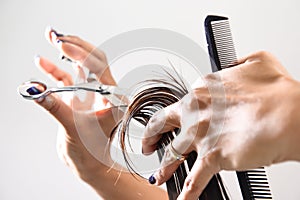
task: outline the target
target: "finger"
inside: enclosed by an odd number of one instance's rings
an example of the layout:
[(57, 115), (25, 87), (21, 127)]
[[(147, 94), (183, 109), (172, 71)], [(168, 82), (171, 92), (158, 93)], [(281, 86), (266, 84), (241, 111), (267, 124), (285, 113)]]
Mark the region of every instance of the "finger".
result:
[[(170, 179), (170, 178), (179, 166), (179, 165), (183, 163), (186, 155), (191, 152), (191, 149), (186, 148), (185, 145), (186, 142), (184, 138), (178, 137), (176, 137), (168, 146), (165, 150), (165, 151), (164, 155), (162, 159), (160, 169), (153, 175), (154, 176), (149, 178), (149, 181), (154, 180), (156, 180), (156, 185), (160, 185)], [(185, 152), (180, 150), (185, 149)]]
[(53, 28), (49, 26), (45, 29), (45, 34), (44, 32), (46, 40), (51, 44), (54, 45), (52, 41), (52, 36)]
[[(241, 59), (241, 61), (244, 61), (237, 67), (253, 68), (251, 69), (256, 68), (256, 70), (253, 70), (247, 71), (247, 77), (258, 77), (257, 74), (265, 74), (270, 75), (272, 74), (276, 76), (280, 74), (283, 74), (288, 77), (291, 77), (289, 73), (288, 72), (277, 59), (277, 58), (272, 55), (271, 53), (264, 51), (259, 51), (254, 53), (253, 53)], [(259, 69), (260, 70), (262, 71), (260, 73)]]
[(257, 60), (262, 61), (266, 63), (270, 63), (270, 65), (264, 65), (267, 66), (271, 66), (276, 68), (284, 74), (288, 76), (290, 76), (290, 75), (287, 70), (283, 67), (279, 60), (271, 53), (266, 51), (259, 51), (253, 54), (253, 58), (254, 56), (256, 59)]
[(95, 55), (95, 56), (101, 60), (106, 62), (107, 60), (105, 54), (94, 46), (86, 41), (77, 36), (68, 35), (64, 35), (60, 33), (59, 33), (54, 29), (51, 27), (47, 27), (45, 31), (45, 36), (47, 40), (50, 43), (54, 45), (56, 45), (56, 40), (60, 40), (73, 44), (82, 48), (88, 52)]
[(116, 84), (110, 72), (109, 67), (106, 63), (102, 61), (97, 58), (92, 54), (83, 49), (82, 48), (70, 43), (64, 42), (63, 42), (59, 40), (57, 44), (57, 45), (61, 52), (69, 58), (73, 60), (75, 60), (82, 66), (84, 66), (88, 68), (92, 73), (96, 74), (97, 77), (99, 81), (105, 84), (114, 85)]
[(70, 131), (67, 133), (71, 134), (76, 132), (76, 129), (74, 124), (73, 113), (72, 109), (67, 105), (59, 98), (54, 95), (49, 95), (45, 97), (45, 98), (37, 100), (36, 102), (45, 109), (52, 115), (68, 130), (73, 130), (75, 131)]
[(180, 117), (179, 106), (179, 102), (177, 102), (159, 111), (152, 116), (147, 125), (144, 132), (142, 142), (142, 152), (145, 154), (149, 154), (155, 151), (157, 146), (156, 144), (160, 139), (163, 133), (165, 133), (179, 127), (180, 125)]
[(60, 69), (50, 61), (44, 57), (36, 56), (34, 61), (35, 61), (36, 66), (40, 67), (42, 70), (48, 74), (57, 81), (61, 81), (65, 84), (63, 85), (72, 85), (73, 83), (73, 81), (71, 75), (67, 73)]
[(73, 44), (82, 48), (88, 52), (92, 54), (96, 57), (102, 61), (107, 62), (107, 59), (104, 53), (96, 48), (96, 47), (89, 43), (81, 39), (80, 37), (68, 35), (65, 35), (57, 38), (65, 42), (67, 42)]
[(220, 171), (220, 168), (218, 164), (218, 154), (215, 153), (211, 153), (201, 159), (198, 157), (193, 166), (185, 181), (182, 192), (178, 198), (180, 200), (187, 199), (194, 200), (198, 199), (198, 198), (205, 188), (214, 174)]
[[(97, 49), (92, 45), (76, 36), (66, 36), (62, 34), (57, 33), (52, 27), (46, 29), (45, 35), (47, 40), (61, 51), (66, 57), (79, 63), (83, 66), (89, 68), (91, 72), (96, 74), (99, 81), (105, 84), (116, 85), (116, 83), (110, 71), (105, 54), (101, 51)], [(62, 45), (59, 43), (64, 43), (68, 45)]]
[(259, 51), (252, 53), (246, 56), (242, 57), (237, 60), (238, 65), (248, 63), (256, 61), (261, 61), (266, 59), (266, 58), (271, 56), (271, 54), (265, 51)]

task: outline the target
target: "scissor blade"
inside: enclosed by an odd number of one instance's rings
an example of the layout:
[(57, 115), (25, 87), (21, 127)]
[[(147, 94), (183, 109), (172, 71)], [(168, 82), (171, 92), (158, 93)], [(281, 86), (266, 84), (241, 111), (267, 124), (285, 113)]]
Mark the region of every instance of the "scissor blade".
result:
[(120, 107), (121, 110), (124, 111), (127, 109), (128, 105), (128, 98), (127, 98), (125, 90), (120, 88), (117, 86), (106, 85), (102, 85), (101, 88), (104, 91), (100, 92), (109, 102), (115, 106)]

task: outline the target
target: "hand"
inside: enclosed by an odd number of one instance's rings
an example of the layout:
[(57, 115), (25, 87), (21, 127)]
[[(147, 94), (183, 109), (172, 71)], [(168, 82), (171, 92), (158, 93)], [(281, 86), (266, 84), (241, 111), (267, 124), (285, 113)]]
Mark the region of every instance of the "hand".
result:
[[(76, 174), (84, 180), (86, 180), (93, 176), (92, 172), (101, 169), (105, 169), (113, 164), (109, 152), (110, 138), (110, 134), (120, 119), (114, 118), (117, 116), (121, 117), (122, 113), (116, 108), (112, 108), (109, 102), (104, 98), (97, 99), (97, 106), (102, 105), (98, 111), (86, 113), (80, 111), (90, 111), (95, 99), (95, 92), (87, 92), (86, 97), (83, 102), (75, 94), (71, 100), (63, 98), (63, 101), (57, 95), (50, 95), (44, 99), (38, 101), (38, 103), (51, 113), (62, 125), (64, 129), (60, 129), (58, 139), (58, 151), (61, 158)], [(46, 34), (47, 40), (61, 51), (66, 56), (76, 62), (75, 66), (81, 80), (85, 80), (86, 78), (81, 65), (85, 64), (90, 70), (98, 74), (98, 79), (111, 84), (116, 84), (112, 76), (103, 78), (100, 73), (106, 67), (106, 75), (110, 74), (107, 62), (104, 53), (96, 49), (88, 43), (75, 36), (64, 36), (51, 29), (47, 29)], [(35, 62), (43, 71), (51, 76), (55, 81), (62, 82), (64, 86), (73, 85), (73, 80), (71, 75), (60, 69), (46, 58), (39, 56), (35, 58)], [(57, 40), (63, 41), (58, 44)], [(75, 60), (76, 57), (81, 60)], [(86, 60), (83, 56), (87, 56)], [(99, 58), (101, 54), (101, 59)]]
[[(106, 199), (167, 199), (166, 192), (157, 187), (149, 185), (147, 182), (139, 177), (135, 177), (112, 161), (109, 152), (111, 133), (123, 114), (116, 108), (111, 107), (105, 99), (97, 100), (97, 104), (102, 104), (104, 108), (94, 112), (81, 112), (84, 111), (90, 111), (95, 99), (95, 93), (89, 92), (83, 102), (75, 96), (70, 102), (65, 102), (56, 95), (49, 95), (43, 99), (36, 102), (43, 107), (60, 122), (64, 129), (59, 134), (58, 139), (58, 149), (60, 156), (65, 162), (74, 172), (80, 178), (94, 188), (99, 195)], [(86, 79), (81, 66), (89, 68), (91, 72), (95, 73), (100, 81), (106, 84), (116, 85), (110, 73), (104, 53), (96, 49), (88, 43), (75, 36), (63, 36), (52, 29), (46, 30), (46, 38), (66, 56), (76, 62), (80, 79)], [(44, 57), (36, 57), (35, 63), (45, 72), (53, 77), (57, 81), (61, 81), (65, 85), (73, 85), (73, 80), (69, 74), (60, 69)], [(56, 43), (57, 40), (64, 41)]]
[[(239, 65), (216, 73), (207, 75), (204, 79), (198, 83), (197, 87), (180, 101), (160, 111), (153, 116), (147, 125), (143, 141), (143, 153), (148, 154), (156, 150), (156, 145), (163, 133), (181, 126), (181, 131), (171, 144), (179, 154), (188, 154), (192, 151), (196, 151), (198, 155), (196, 162), (185, 180), (184, 188), (178, 199), (197, 199), (213, 175), (222, 170), (243, 170), (265, 166), (289, 160), (300, 160), (300, 151), (297, 144), (300, 138), (300, 127), (299, 123), (300, 115), (299, 109), (300, 95), (300, 84), (292, 78), (277, 60), (270, 54), (266, 52), (259, 52), (240, 60)], [(173, 153), (167, 148), (159, 171), (154, 174), (157, 186), (168, 180), (176, 169), (183, 161), (176, 160)]]

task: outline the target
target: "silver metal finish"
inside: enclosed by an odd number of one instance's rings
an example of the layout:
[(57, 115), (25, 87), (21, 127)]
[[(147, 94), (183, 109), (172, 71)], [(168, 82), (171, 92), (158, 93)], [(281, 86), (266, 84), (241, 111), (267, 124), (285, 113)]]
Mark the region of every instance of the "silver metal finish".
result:
[[(45, 98), (48, 95), (52, 93), (63, 92), (83, 90), (87, 91), (96, 92), (102, 95), (106, 98), (115, 106), (119, 106), (123, 108), (123, 110), (127, 108), (127, 103), (126, 90), (120, 88), (116, 86), (106, 85), (100, 83), (94, 79), (90, 77), (89, 76), (88, 82), (84, 83), (82, 83), (70, 86), (58, 87), (49, 87), (44, 83), (40, 81), (33, 80), (25, 82), (18, 87), (19, 94), (26, 99), (31, 100), (36, 100), (41, 98)], [(33, 90), (35, 91), (33, 92), (29, 92)]]

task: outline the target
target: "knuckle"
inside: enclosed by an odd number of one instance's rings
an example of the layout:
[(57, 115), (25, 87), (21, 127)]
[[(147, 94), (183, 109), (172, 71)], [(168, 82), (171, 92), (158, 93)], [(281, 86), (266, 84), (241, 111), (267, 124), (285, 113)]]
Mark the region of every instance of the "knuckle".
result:
[(198, 131), (201, 121), (200, 123), (198, 122), (196, 123), (195, 123), (191, 125), (187, 128), (186, 135), (188, 136), (189, 140), (191, 139), (195, 139), (195, 137)]
[(193, 110), (197, 109), (198, 105), (198, 99), (196, 90), (192, 90), (186, 97), (184, 103), (184, 107), (188, 110)]
[(270, 53), (270, 52), (262, 50), (260, 51), (259, 51), (255, 53), (254, 53), (253, 57), (255, 57), (259, 59), (260, 61), (264, 61), (268, 60), (274, 56)]
[(49, 105), (48, 111), (51, 113), (56, 113), (60, 108), (60, 104), (56, 101), (51, 101), (51, 103)]
[(106, 60), (106, 55), (102, 50), (98, 50), (98, 53), (101, 58), (105, 60)]
[(262, 50), (257, 52), (257, 56), (263, 58), (268, 57), (270, 53), (266, 51)]
[(238, 169), (242, 168), (242, 166), (245, 161), (245, 157), (244, 156), (240, 156), (237, 154), (233, 154), (235, 155), (229, 155), (227, 159), (226, 158), (227, 163), (227, 167), (230, 169)]
[(144, 136), (142, 139), (142, 147), (144, 147), (148, 145), (148, 138)]
[(152, 133), (158, 133), (161, 129), (164, 123), (164, 121), (160, 115), (161, 114), (157, 114), (153, 115), (150, 119), (147, 124), (147, 131)]
[(153, 115), (152, 119), (151, 117), (147, 124), (147, 130), (146, 128), (147, 132), (148, 133), (155, 132), (155, 131), (157, 120)]
[(217, 77), (217, 73), (211, 73), (206, 75), (205, 74), (204, 79), (206, 82), (209, 81), (217, 80), (218, 78)]
[(201, 140), (207, 135), (207, 131), (209, 126), (209, 120), (207, 119), (201, 119), (192, 125), (188, 127), (186, 134), (188, 138), (187, 141), (188, 142), (195, 145), (195, 147), (198, 146), (197, 141), (198, 143), (200, 139)]
[(189, 93), (189, 94), (184, 101), (184, 107), (189, 111), (193, 111), (207, 108), (209, 105), (211, 101), (211, 97), (208, 94), (207, 88), (197, 88)]
[(203, 161), (204, 163), (212, 173), (215, 173), (221, 170), (220, 164), (222, 161), (222, 157), (221, 150), (219, 149), (213, 149), (207, 156), (203, 158)]

